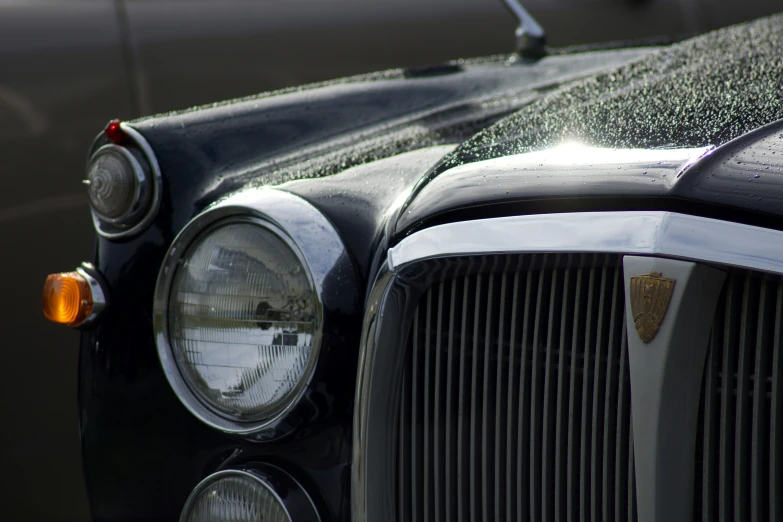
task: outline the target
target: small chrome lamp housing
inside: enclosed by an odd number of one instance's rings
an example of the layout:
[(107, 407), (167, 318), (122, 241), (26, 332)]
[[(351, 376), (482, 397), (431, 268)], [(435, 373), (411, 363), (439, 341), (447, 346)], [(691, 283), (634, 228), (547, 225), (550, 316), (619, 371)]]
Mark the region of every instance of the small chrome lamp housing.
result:
[(308, 414), (303, 413), (308, 407), (301, 398), (307, 393), (317, 367), (323, 339), (325, 287), (340, 287), (345, 294), (359, 293), (353, 265), (334, 226), (313, 206), (299, 197), (284, 191), (266, 188), (245, 190), (228, 197), (192, 219), (174, 240), (162, 263), (156, 286), (153, 308), (153, 320), (159, 357), (167, 379), (183, 405), (201, 421), (218, 430), (258, 440), (271, 440), (291, 432)]
[(95, 142), (87, 164), (85, 184), (87, 189), (94, 226), (98, 234), (108, 239), (119, 239), (132, 236), (142, 231), (151, 223), (158, 211), (161, 199), (161, 176), (159, 166), (151, 147), (142, 135), (129, 125), (117, 122), (115, 132), (123, 138), (117, 142), (108, 142), (103, 132)]
[(223, 520), (235, 522), (263, 520), (270, 522), (320, 522), (320, 518), (311, 498), (298, 482), (279, 468), (264, 464), (247, 468), (222, 470), (208, 476), (195, 487), (185, 503), (180, 516), (180, 522), (218, 522)]

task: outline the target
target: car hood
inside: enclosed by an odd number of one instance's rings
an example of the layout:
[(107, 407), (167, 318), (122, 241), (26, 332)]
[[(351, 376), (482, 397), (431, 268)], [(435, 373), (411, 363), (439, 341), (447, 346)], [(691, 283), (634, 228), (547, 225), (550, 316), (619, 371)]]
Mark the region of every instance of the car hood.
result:
[[(683, 159), (704, 148), (718, 147), (783, 117), (783, 14), (723, 29), (659, 49), (642, 58), (570, 84), (542, 96), (510, 116), (481, 131), (446, 156), (422, 177), (400, 212), (396, 229), (398, 236), (410, 233), (429, 219), (454, 209), (538, 198), (644, 196), (668, 196), (757, 211), (777, 216), (783, 212), (775, 191), (783, 186), (783, 177), (775, 164), (747, 161), (732, 183), (751, 180), (743, 186), (734, 186), (733, 190), (713, 190), (707, 177), (712, 171), (703, 162), (683, 176), (672, 175), (656, 180), (651, 168), (649, 177), (617, 176), (613, 159), (604, 170), (594, 168), (601, 160), (599, 150), (689, 149)], [(572, 147), (557, 154), (570, 155), (569, 164), (583, 167), (558, 169), (556, 180), (529, 182), (528, 176), (536, 176), (535, 154), (565, 145)], [(455, 198), (461, 200), (452, 206), (423, 204), (434, 193), (444, 194), (453, 188), (446, 179), (458, 171), (462, 189), (474, 191)], [(507, 176), (511, 186), (482, 191), (475, 188), (480, 181), (496, 175)], [(557, 206), (543, 209), (516, 205), (513, 213), (557, 211)], [(764, 147), (778, 147), (783, 155), (783, 140), (776, 140), (773, 128)], [(538, 175), (550, 178), (549, 165), (543, 165)], [(465, 183), (465, 171), (458, 168), (473, 172), (471, 182)], [(524, 165), (527, 171), (513, 174), (514, 168)], [(516, 161), (492, 161), (499, 158), (521, 158)], [(591, 171), (593, 175), (584, 180), (585, 171)], [(775, 198), (763, 198), (773, 190)]]
[[(513, 63), (506, 57), (462, 61), (426, 68), (394, 70), (248, 97), (146, 118), (130, 122), (149, 142), (158, 158), (165, 185), (162, 214), (171, 217), (165, 227), (176, 231), (198, 212), (223, 194), (248, 186), (273, 185), (295, 180), (319, 178), (401, 153), (436, 145), (461, 143), (483, 128), (509, 115), (552, 89), (653, 53), (653, 47), (553, 55), (535, 62)], [(176, 200), (167, 201), (166, 194), (176, 195)], [(417, 180), (427, 169), (417, 173)]]

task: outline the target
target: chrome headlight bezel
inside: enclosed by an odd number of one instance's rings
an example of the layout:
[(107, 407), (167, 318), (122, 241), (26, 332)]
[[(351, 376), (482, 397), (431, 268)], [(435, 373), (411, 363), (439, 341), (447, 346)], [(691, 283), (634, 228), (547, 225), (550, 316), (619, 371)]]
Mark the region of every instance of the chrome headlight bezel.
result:
[[(159, 271), (153, 302), (153, 323), (158, 356), (167, 379), (181, 403), (197, 418), (206, 424), (225, 433), (249, 436), (262, 440), (270, 440), (290, 432), (300, 420), (296, 414), (297, 407), (310, 386), (320, 358), (324, 326), (324, 280), (337, 269), (342, 271), (350, 261), (340, 237), (330, 222), (312, 205), (299, 197), (283, 191), (265, 188), (248, 190), (232, 195), (198, 215), (185, 226), (172, 242)], [(249, 223), (266, 228), (281, 239), (294, 253), (304, 268), (315, 291), (317, 315), (311, 357), (302, 379), (303, 383), (283, 408), (270, 418), (252, 422), (235, 421), (219, 414), (199, 399), (185, 381), (176, 362), (170, 341), (169, 326), (169, 301), (175, 274), (182, 258), (194, 242), (216, 228), (231, 223)]]

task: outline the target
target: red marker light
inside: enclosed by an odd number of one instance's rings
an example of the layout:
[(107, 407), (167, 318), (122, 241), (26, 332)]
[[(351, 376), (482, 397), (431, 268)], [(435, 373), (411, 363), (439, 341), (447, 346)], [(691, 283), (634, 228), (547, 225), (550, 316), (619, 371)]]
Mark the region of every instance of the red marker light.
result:
[(118, 118), (110, 121), (104, 131), (105, 134), (109, 140), (115, 144), (120, 145), (128, 141), (128, 136), (122, 128), (121, 126), (121, 122)]

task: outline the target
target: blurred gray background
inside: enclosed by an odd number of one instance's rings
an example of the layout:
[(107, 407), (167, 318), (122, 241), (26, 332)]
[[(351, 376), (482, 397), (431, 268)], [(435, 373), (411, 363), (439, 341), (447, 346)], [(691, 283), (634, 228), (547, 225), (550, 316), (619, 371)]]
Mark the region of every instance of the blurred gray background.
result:
[[(41, 289), (47, 273), (71, 270), (92, 256), (92, 227), (81, 181), (88, 144), (110, 118), (127, 119), (282, 87), (398, 66), (425, 65), (452, 59), (513, 51), (515, 21), (496, 0), (0, 0), (0, 257), (0, 402), (0, 520), (90, 520), (82, 474), (76, 397), (78, 332), (46, 322), (41, 312)], [(696, 33), (783, 10), (769, 0), (529, 0), (522, 2), (548, 31), (550, 45), (557, 46), (671, 34)]]

